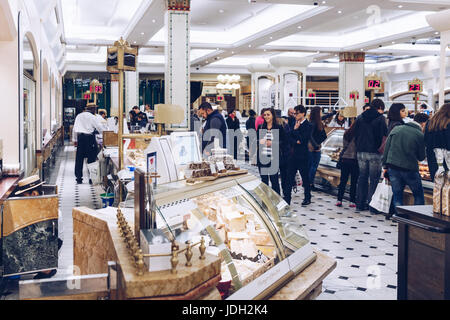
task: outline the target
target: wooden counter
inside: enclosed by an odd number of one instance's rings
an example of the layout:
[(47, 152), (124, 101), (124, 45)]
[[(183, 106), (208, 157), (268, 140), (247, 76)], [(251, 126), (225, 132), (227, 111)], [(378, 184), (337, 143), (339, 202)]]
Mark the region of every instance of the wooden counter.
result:
[(398, 300), (450, 300), (450, 217), (432, 213), (434, 208), (430, 205), (425, 205), (421, 206), (401, 206), (397, 207), (398, 214), (393, 216), (393, 220), (399, 222), (398, 259), (398, 283), (397, 296)]
[(10, 196), (13, 191), (16, 187), (18, 182), (22, 179), (23, 175), (23, 173), (21, 176), (17, 176), (5, 177), (0, 180), (0, 204)]

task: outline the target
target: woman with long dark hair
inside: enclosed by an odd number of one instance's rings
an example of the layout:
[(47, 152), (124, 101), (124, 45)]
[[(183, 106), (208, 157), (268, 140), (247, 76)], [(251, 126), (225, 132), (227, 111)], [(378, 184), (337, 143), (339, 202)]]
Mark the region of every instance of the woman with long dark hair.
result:
[(287, 137), (284, 128), (278, 122), (274, 108), (268, 108), (263, 112), (264, 123), (259, 126), (257, 131), (258, 151), (257, 161), (262, 181), (269, 186), (269, 179), (273, 190), (280, 194), (279, 174), (278, 173), (282, 159), (287, 157), (283, 155), (287, 147)]
[[(444, 149), (450, 152), (450, 104), (448, 103), (441, 106), (435, 114), (431, 117), (426, 126), (424, 135), (427, 155), (427, 160), (430, 174), (433, 181), (437, 170), (438, 170), (438, 166), (434, 151), (434, 149)], [(447, 170), (448, 164), (444, 162), (444, 166)]]
[(356, 207), (356, 192), (357, 182), (359, 174), (359, 170), (356, 151), (354, 132), (355, 125), (353, 123), (350, 128), (345, 131), (343, 138), (343, 149), (341, 154), (340, 165), (341, 174), (340, 177), (340, 183), (338, 189), (338, 194), (336, 206), (340, 207), (342, 206), (342, 202), (349, 176), (351, 177), (350, 198), (350, 207)]
[(399, 125), (403, 125), (404, 123), (403, 119), (407, 117), (408, 113), (404, 104), (400, 103), (393, 103), (390, 108), (387, 116), (388, 122), (388, 136), (394, 127), (395, 127)]
[(310, 118), (309, 117), (312, 127), (312, 131), (309, 143), (308, 144), (309, 156), (310, 168), (309, 175), (309, 179), (311, 186), (311, 190), (315, 190), (314, 181), (317, 169), (320, 161), (321, 155), (321, 144), (326, 140), (327, 136), (325, 130), (325, 126), (322, 121), (321, 107), (316, 106), (311, 109)]

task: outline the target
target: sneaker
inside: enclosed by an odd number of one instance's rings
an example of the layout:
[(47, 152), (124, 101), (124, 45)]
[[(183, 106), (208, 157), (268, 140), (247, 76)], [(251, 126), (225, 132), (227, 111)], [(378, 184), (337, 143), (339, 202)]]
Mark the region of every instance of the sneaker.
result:
[(356, 208), (356, 204), (354, 203), (350, 203), (349, 207), (352, 208)]
[(307, 205), (311, 204), (311, 200), (309, 200), (305, 199), (302, 203), (302, 205)]
[(340, 201), (339, 200), (336, 204), (336, 206), (341, 207), (342, 207), (342, 202)]

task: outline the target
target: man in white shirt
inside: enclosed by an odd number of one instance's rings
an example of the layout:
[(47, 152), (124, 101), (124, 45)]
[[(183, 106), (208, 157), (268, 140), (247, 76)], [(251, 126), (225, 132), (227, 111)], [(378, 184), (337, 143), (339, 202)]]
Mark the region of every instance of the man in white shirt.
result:
[[(77, 116), (74, 123), (72, 136), (76, 146), (77, 146), (75, 166), (75, 174), (77, 183), (81, 185), (83, 178), (83, 162), (86, 157), (88, 164), (96, 161), (98, 149), (95, 137), (96, 130), (101, 134), (105, 130), (103, 126), (94, 114), (95, 112), (96, 106), (87, 106), (84, 111)], [(89, 182), (92, 183), (91, 178)]]

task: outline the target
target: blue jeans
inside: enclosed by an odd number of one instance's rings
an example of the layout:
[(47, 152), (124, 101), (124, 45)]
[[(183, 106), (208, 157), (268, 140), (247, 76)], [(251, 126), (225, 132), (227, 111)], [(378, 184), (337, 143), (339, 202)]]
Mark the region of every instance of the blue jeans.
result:
[(359, 209), (365, 209), (368, 203), (370, 203), (372, 196), (375, 191), (380, 179), (382, 166), (381, 161), (382, 155), (377, 153), (358, 152), (357, 157), (359, 170), (359, 174), (357, 186), (357, 195), (356, 204)]
[(308, 152), (309, 162), (310, 162), (309, 179), (311, 185), (314, 185), (314, 181), (317, 169), (320, 162), (321, 157), (321, 153), (320, 151), (318, 152)]
[(414, 200), (414, 205), (424, 205), (424, 193), (422, 185), (421, 178), (419, 173), (414, 171), (405, 171), (397, 170), (390, 168), (388, 170), (389, 178), (392, 187), (393, 195), (393, 202), (395, 207), (403, 205), (403, 195), (404, 189), (406, 185), (410, 188), (413, 194)]

